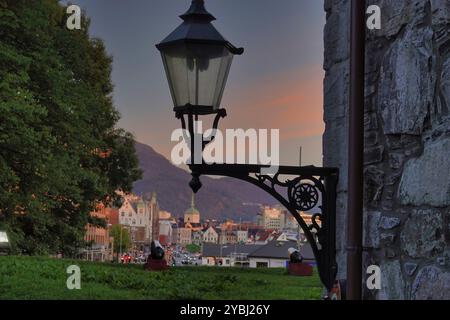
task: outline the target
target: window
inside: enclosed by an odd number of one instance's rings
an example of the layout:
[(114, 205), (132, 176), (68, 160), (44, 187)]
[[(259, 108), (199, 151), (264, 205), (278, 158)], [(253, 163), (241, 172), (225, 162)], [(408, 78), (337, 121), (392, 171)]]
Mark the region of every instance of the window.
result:
[(266, 268), (268, 267), (268, 263), (266, 262), (256, 262), (256, 267), (259, 268)]

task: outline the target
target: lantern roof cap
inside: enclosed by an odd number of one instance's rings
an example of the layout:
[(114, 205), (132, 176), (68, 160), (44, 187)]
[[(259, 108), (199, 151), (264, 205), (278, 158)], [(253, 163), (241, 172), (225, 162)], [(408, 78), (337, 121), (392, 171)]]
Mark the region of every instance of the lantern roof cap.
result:
[(180, 16), (184, 22), (180, 25), (160, 43), (155, 46), (160, 50), (167, 46), (178, 43), (197, 43), (210, 44), (223, 45), (233, 54), (237, 54), (239, 55), (243, 53), (243, 48), (237, 48), (224, 38), (211, 23), (216, 18), (206, 10), (204, 4), (204, 0), (193, 0), (191, 6), (186, 13)]

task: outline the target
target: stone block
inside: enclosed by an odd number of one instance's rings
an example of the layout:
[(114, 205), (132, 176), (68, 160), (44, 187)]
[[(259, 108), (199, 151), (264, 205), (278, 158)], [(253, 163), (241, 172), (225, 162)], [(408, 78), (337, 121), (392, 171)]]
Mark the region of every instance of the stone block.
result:
[(380, 242), (385, 244), (388, 245), (392, 245), (394, 242), (396, 237), (395, 234), (391, 233), (381, 233), (380, 236)]
[(450, 206), (450, 137), (444, 137), (437, 140), (428, 142), (425, 146), (424, 151), (422, 156), (407, 161), (404, 168), (400, 184), (398, 197), (403, 205), (412, 205), (416, 206), (427, 205), (437, 207), (443, 207)]
[(379, 109), (383, 122), (383, 129), (385, 134), (404, 134), (419, 135), (423, 132), (424, 122), (428, 114), (428, 108), (433, 102), (435, 77), (432, 70), (430, 70), (430, 63), (433, 52), (433, 32), (431, 28), (426, 27), (419, 29), (408, 29), (405, 33), (403, 37), (395, 41), (384, 57), (380, 73), (379, 90), (378, 95)]
[(450, 22), (450, 2), (447, 0), (431, 0), (432, 21), (433, 25), (442, 25), (449, 24)]
[(378, 226), (380, 220), (381, 212), (376, 211), (374, 212), (366, 211), (364, 224), (364, 246), (376, 249), (380, 247), (380, 234)]
[(405, 159), (405, 155), (402, 153), (390, 153), (389, 156), (389, 164), (392, 170), (393, 169), (400, 169), (403, 165)]
[(364, 164), (367, 165), (379, 163), (383, 161), (384, 147), (382, 146), (375, 146), (377, 147), (373, 147), (365, 148), (364, 153)]
[(384, 186), (383, 181), (385, 176), (383, 171), (379, 169), (375, 166), (369, 166), (364, 169), (364, 196), (365, 202), (369, 204), (374, 201), (378, 201), (381, 200), (383, 190)]
[(364, 141), (364, 145), (370, 147), (372, 147), (378, 144), (379, 140), (378, 137), (378, 133), (373, 131), (371, 132), (365, 132)]
[(326, 122), (326, 128), (323, 137), (323, 165), (327, 167), (336, 167), (340, 169), (338, 185), (338, 191), (346, 191), (348, 187), (348, 156), (347, 158), (348, 150), (348, 122), (345, 118), (332, 121)]
[(382, 287), (379, 293), (378, 298), (382, 299), (395, 300), (403, 300), (405, 297), (405, 282), (402, 275), (401, 266), (399, 261), (395, 260), (393, 261), (387, 261), (383, 262), (380, 266), (381, 270), (381, 285)]
[[(441, 73), (440, 90), (441, 94), (440, 97), (439, 110), (436, 111), (439, 113), (437, 116), (444, 114), (449, 114), (450, 108), (450, 53), (443, 64)], [(447, 45), (450, 45), (450, 41), (449, 39), (449, 44)]]
[(427, 266), (420, 270), (416, 278), (413, 283), (412, 287), (411, 298), (414, 300), (450, 300), (450, 272), (446, 271), (434, 266)]
[(324, 69), (327, 70), (334, 64), (341, 62), (349, 58), (349, 45), (348, 47), (350, 33), (348, 20), (350, 22), (350, 1), (347, 0), (333, 5), (327, 20), (324, 31), (325, 53)]
[(324, 81), (324, 120), (327, 121), (345, 117), (348, 112), (348, 92), (349, 70), (348, 63), (339, 63), (341, 64), (334, 65), (326, 75)]
[(412, 258), (429, 258), (434, 257), (443, 252), (446, 244), (445, 240), (444, 231), (445, 226), (442, 215), (439, 210), (433, 209), (414, 209), (409, 219), (405, 222), (404, 227), (400, 235), (402, 251)]
[(371, 130), (377, 130), (378, 128), (378, 123), (377, 114), (375, 113), (368, 113), (364, 114), (364, 128), (366, 131)]
[(417, 263), (414, 263), (408, 262), (404, 264), (404, 268), (405, 272), (408, 276), (412, 276), (415, 272), (416, 271), (418, 266)]
[(400, 225), (401, 221), (399, 218), (395, 217), (382, 216), (379, 222), (379, 227), (384, 230), (391, 230), (395, 228)]

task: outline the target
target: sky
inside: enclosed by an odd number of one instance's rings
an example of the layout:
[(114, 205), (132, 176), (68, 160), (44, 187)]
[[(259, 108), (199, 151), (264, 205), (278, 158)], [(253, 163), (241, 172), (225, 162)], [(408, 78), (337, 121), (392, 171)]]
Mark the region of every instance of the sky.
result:
[[(299, 165), (299, 149), (302, 145), (302, 164), (322, 166), (322, 134), (324, 129), (322, 99), (323, 75), (323, 29), (325, 22), (325, 14), (323, 10), (323, 1), (312, 0), (206, 0), (206, 9), (218, 19), (213, 23), (222, 35), (236, 46), (246, 48), (243, 56), (236, 56), (233, 62), (222, 102), (229, 116), (219, 124), (221, 129), (230, 128), (280, 129), (281, 163), (287, 165)], [(172, 131), (180, 126), (172, 111), (173, 106), (160, 55), (155, 46), (182, 22), (178, 16), (186, 11), (190, 4), (190, 0), (71, 0), (72, 4), (76, 4), (85, 10), (91, 21), (90, 35), (103, 39), (109, 54), (113, 56), (113, 66), (112, 79), (115, 87), (113, 96), (115, 105), (122, 115), (119, 125), (134, 134), (137, 141), (150, 145), (169, 159), (171, 150), (176, 143), (170, 140)]]

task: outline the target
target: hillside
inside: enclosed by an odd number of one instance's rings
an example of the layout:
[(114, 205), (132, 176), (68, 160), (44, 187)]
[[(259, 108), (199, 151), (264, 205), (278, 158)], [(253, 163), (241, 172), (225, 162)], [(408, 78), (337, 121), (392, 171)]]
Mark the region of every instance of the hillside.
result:
[[(136, 149), (140, 162), (140, 166), (143, 171), (143, 179), (138, 181), (134, 185), (134, 192), (139, 195), (155, 191), (157, 192), (158, 200), (161, 208), (170, 212), (176, 216), (181, 216), (186, 209), (190, 206), (191, 196), (191, 190), (188, 185), (191, 178), (190, 174), (186, 171), (171, 164), (169, 160), (162, 156), (149, 146), (136, 142)], [(249, 220), (253, 219), (258, 211), (258, 207), (254, 206), (247, 206), (243, 203), (251, 203), (274, 204), (276, 203), (269, 195), (250, 184), (235, 179), (227, 178), (214, 179), (207, 177), (202, 177), (203, 188), (196, 194), (196, 206), (199, 210), (203, 218), (212, 218), (214, 219), (226, 217), (238, 219), (240, 218)]]

